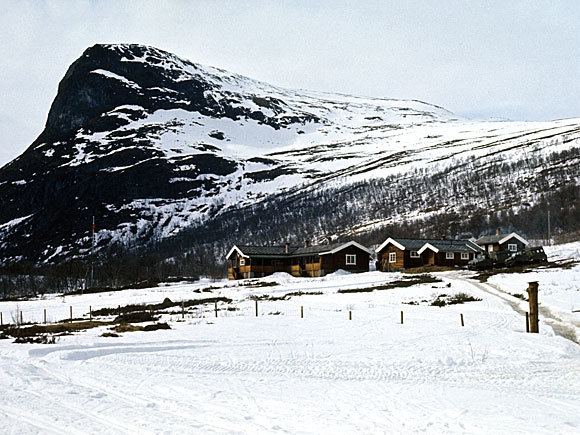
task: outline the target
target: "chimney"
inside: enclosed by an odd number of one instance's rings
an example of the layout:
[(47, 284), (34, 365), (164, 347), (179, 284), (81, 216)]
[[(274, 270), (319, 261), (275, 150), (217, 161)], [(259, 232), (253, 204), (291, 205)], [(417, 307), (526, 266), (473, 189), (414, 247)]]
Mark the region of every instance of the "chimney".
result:
[(285, 243), (285, 249), (284, 251), (287, 255), (289, 252), (289, 245), (290, 245), (289, 243)]
[(304, 245), (306, 247), (310, 247), (311, 245), (311, 244), (310, 240), (305, 240)]
[(496, 231), (496, 235), (499, 235), (497, 236), (501, 235), (501, 228), (497, 228)]

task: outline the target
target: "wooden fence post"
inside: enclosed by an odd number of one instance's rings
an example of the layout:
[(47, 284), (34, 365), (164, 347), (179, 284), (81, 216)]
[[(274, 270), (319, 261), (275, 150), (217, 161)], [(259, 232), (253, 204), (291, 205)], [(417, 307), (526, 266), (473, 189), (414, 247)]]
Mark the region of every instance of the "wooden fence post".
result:
[(538, 282), (529, 282), (528, 290), (529, 300), (529, 307), (530, 311), (529, 316), (529, 328), (531, 333), (539, 333), (538, 303)]
[(352, 320), (352, 311), (349, 310), (349, 320)]
[(0, 314), (0, 326), (3, 326), (3, 315), (1, 311)]
[(121, 307), (119, 304), (118, 309), (118, 314), (120, 317), (121, 313)]
[(256, 298), (255, 303), (255, 316), (258, 317), (258, 301)]
[(217, 300), (214, 304), (215, 319), (216, 318), (218, 317), (218, 309)]
[(301, 306), (300, 313), (301, 318), (304, 318), (304, 311), (303, 306)]
[(23, 321), (23, 313), (24, 312), (20, 311), (20, 324), (21, 326), (24, 322)]
[(183, 300), (181, 305), (182, 311), (182, 319), (184, 319), (185, 315), (185, 307), (184, 302)]
[(47, 322), (47, 312), (46, 308), (42, 311), (45, 311), (43, 312), (43, 316), (44, 324), (48, 323)]
[(529, 333), (530, 332), (529, 323), (529, 313), (527, 312), (525, 313), (526, 321), (526, 333)]
[(464, 318), (462, 312), (460, 315), (461, 322), (461, 326), (464, 327)]
[(89, 309), (89, 320), (92, 321), (92, 306), (90, 306)]
[(402, 310), (400, 313), (400, 324), (404, 324), (404, 314)]
[(70, 312), (70, 322), (74, 321), (73, 320), (73, 310), (72, 306), (73, 305), (69, 306)]

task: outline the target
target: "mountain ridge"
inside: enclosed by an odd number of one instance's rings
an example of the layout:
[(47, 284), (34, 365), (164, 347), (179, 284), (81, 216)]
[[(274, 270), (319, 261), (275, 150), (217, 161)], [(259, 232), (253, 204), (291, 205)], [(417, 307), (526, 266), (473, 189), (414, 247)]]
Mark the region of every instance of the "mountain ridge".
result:
[[(27, 261), (36, 264), (56, 263), (93, 256), (88, 230), (93, 214), (99, 223), (97, 250), (103, 252), (115, 245), (136, 246), (178, 236), (183, 230), (204, 231), (226, 210), (241, 210), (277, 198), (291, 200), (295, 194), (307, 196), (312, 193), (389, 178), (395, 190), (404, 186), (416, 209), (375, 221), (368, 212), (383, 200), (376, 197), (356, 206), (360, 216), (359, 226), (392, 225), (471, 207), (478, 213), (486, 209), (489, 214), (522, 207), (511, 187), (502, 185), (506, 178), (521, 190), (521, 203), (537, 204), (541, 194), (551, 194), (567, 183), (578, 186), (578, 175), (569, 169), (579, 162), (575, 153), (552, 168), (542, 167), (561, 153), (577, 150), (580, 137), (580, 119), (539, 122), (475, 121), (462, 119), (441, 107), (414, 100), (380, 99), (285, 89), (212, 67), (196, 64), (156, 48), (130, 44), (98, 44), (86, 50), (65, 74), (49, 113), (45, 129), (23, 154), (0, 169), (0, 200), (9, 206), (0, 211), (0, 264), (8, 265)], [(409, 173), (440, 177), (443, 191), (455, 183), (447, 175), (463, 165), (471, 171), (484, 171), (492, 165), (516, 165), (532, 159), (545, 162), (518, 172), (518, 176), (495, 174), (488, 180), (495, 188), (488, 199), (463, 194), (470, 186), (455, 186), (456, 205), (451, 197), (431, 205), (428, 196), (415, 199)], [(312, 215), (298, 231), (288, 228), (287, 238), (302, 237), (310, 225), (313, 239), (343, 235), (348, 228), (320, 228)], [(251, 239), (253, 231), (245, 228), (238, 238)], [(406, 208), (396, 203), (388, 203), (384, 210)], [(227, 244), (223, 238), (205, 243)], [(194, 237), (185, 250), (196, 248)], [(546, 177), (544, 185), (538, 184), (537, 177)], [(479, 192), (482, 180), (471, 190)]]

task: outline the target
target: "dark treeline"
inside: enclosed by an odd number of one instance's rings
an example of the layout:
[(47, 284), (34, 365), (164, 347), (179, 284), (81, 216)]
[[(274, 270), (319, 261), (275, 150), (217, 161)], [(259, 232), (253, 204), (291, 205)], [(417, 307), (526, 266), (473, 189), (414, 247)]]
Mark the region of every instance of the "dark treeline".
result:
[(561, 239), (578, 237), (580, 226), (578, 167), (580, 163), (580, 149), (574, 149), (549, 155), (527, 154), (508, 162), (492, 159), (465, 159), (450, 167), (441, 167), (438, 171), (418, 169), (402, 175), (366, 180), (342, 186), (328, 181), (324, 190), (316, 186), (278, 195), (251, 207), (221, 212), (201, 225), (183, 231), (176, 236), (161, 240), (153, 239), (131, 247), (115, 245), (100, 250), (95, 257), (72, 261), (55, 266), (37, 268), (20, 264), (0, 272), (4, 276), (42, 276), (42, 283), (28, 284), (24, 278), (12, 285), (0, 279), (0, 296), (8, 297), (23, 293), (37, 294), (42, 291), (72, 291), (81, 287), (116, 287), (137, 283), (153, 283), (173, 278), (205, 276), (221, 277), (225, 275), (225, 254), (232, 245), (238, 243), (264, 244), (289, 242), (298, 244), (355, 239), (369, 246), (381, 243), (387, 236), (428, 237), (436, 238), (477, 237), (501, 227), (504, 231), (515, 230), (532, 239), (547, 239), (547, 212), (551, 215), (552, 234)]

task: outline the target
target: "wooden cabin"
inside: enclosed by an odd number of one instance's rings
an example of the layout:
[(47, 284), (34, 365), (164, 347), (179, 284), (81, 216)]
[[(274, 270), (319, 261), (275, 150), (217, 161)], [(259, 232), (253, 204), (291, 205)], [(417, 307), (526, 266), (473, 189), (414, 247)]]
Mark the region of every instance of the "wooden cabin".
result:
[(482, 251), (477, 245), (468, 240), (452, 240), (389, 238), (376, 249), (377, 255), (377, 270), (384, 271), (393, 271), (426, 266), (446, 266), (451, 267), (464, 266), (478, 254)]
[(228, 279), (238, 279), (262, 277), (278, 272), (285, 272), (297, 277), (320, 277), (336, 271), (340, 269), (351, 272), (367, 272), (369, 268), (369, 259), (372, 252), (367, 248), (354, 241), (345, 243), (302, 247), (288, 244), (277, 246), (262, 246), (236, 245), (227, 254)]
[(425, 266), (459, 267), (463, 267), (467, 266), (468, 262), (474, 259), (476, 255), (482, 252), (482, 249), (473, 242), (466, 240), (433, 240), (428, 242), (422, 247), (418, 251), (422, 258)]
[(507, 234), (503, 234), (498, 230), (495, 235), (483, 236), (474, 242), (486, 252), (490, 253), (507, 252), (514, 253), (523, 251), (529, 244), (529, 242), (515, 232)]
[(376, 249), (377, 257), (377, 270), (384, 271), (393, 271), (423, 266), (423, 260), (417, 251), (425, 244), (425, 240), (418, 239), (396, 238), (398, 239), (388, 238)]

